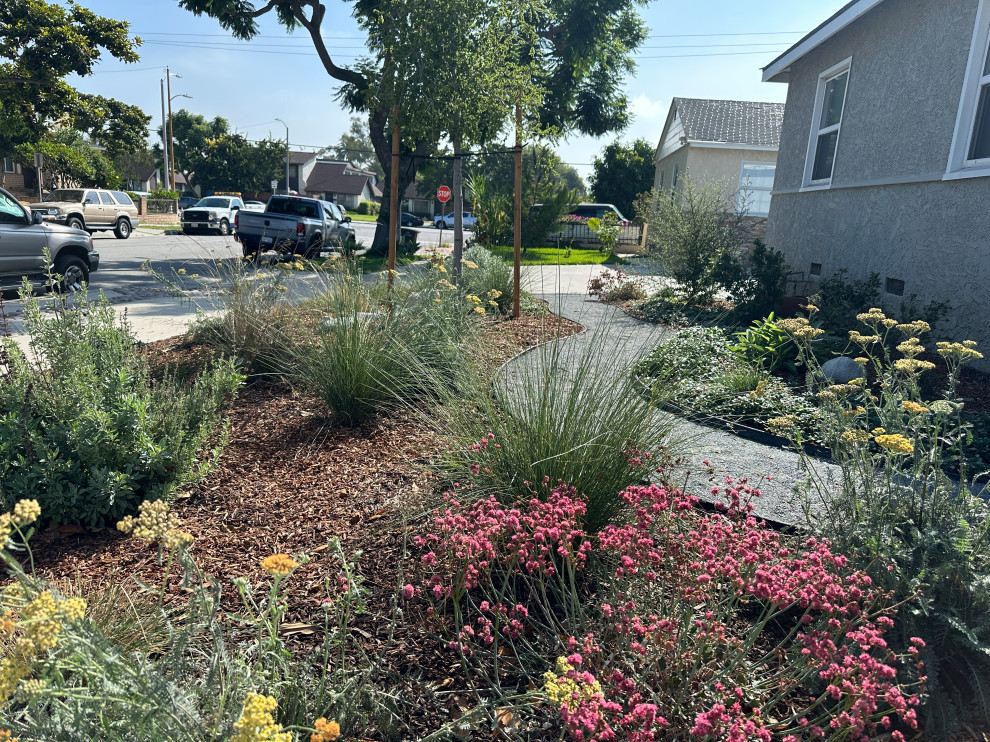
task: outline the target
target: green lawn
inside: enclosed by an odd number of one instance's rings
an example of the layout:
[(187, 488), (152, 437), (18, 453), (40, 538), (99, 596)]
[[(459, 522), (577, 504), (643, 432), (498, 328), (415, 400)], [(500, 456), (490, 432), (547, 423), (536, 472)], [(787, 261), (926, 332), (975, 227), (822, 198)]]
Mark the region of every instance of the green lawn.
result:
[[(609, 255), (595, 249), (529, 248), (523, 252), (521, 265), (591, 265), (595, 264), (624, 265), (628, 262), (614, 255)], [(495, 246), (488, 249), (496, 255), (510, 263), (513, 261), (513, 248), (509, 246)]]
[(369, 222), (376, 222), (379, 217), (376, 215), (364, 215), (358, 214), (354, 212), (348, 212), (348, 216), (354, 221)]

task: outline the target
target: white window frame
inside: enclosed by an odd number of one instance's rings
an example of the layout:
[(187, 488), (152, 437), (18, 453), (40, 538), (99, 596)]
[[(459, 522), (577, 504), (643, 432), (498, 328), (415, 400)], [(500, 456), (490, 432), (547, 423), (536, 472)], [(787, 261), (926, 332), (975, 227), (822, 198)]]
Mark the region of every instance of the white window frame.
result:
[(946, 173), (942, 180), (950, 180), (974, 177), (990, 177), (990, 158), (970, 160), (969, 155), (975, 132), (977, 112), (981, 89), (986, 85), (990, 85), (990, 75), (984, 76), (983, 72), (990, 49), (990, 1), (980, 0), (970, 50), (970, 54), (961, 94), (955, 130), (949, 156)]
[[(828, 179), (812, 180), (819, 136), (836, 131), (835, 157), (837, 157), (840, 145), (842, 125), (850, 88), (851, 78), (852, 57), (848, 57), (819, 75), (812, 121), (811, 125), (802, 190), (813, 190), (826, 189), (831, 186), (835, 162), (833, 158), (833, 170)], [(831, 127), (821, 128), (821, 120), (827, 83), (845, 73), (849, 75), (848, 76), (838, 123)]]
[[(753, 187), (750, 180), (743, 181), (743, 176), (747, 166), (755, 166), (764, 167), (773, 166), (775, 171), (776, 163), (772, 162), (745, 161), (741, 163), (737, 191), (737, 208), (741, 205), (740, 200), (744, 193), (763, 192), (770, 192), (772, 201), (773, 185), (768, 188), (760, 187)], [(748, 211), (746, 216), (763, 217), (769, 216), (769, 205), (766, 213), (756, 213)]]
[[(17, 166), (11, 157), (4, 157), (3, 165), (5, 173), (12, 174), (17, 172)], [(8, 170), (8, 161), (10, 165)]]

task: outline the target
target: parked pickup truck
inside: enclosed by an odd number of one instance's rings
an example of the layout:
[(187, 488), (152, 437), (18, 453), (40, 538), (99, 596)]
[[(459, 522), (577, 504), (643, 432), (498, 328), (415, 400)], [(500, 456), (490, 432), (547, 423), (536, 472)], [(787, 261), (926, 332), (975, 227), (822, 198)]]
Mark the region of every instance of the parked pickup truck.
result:
[[(324, 243), (331, 244), (336, 241), (340, 232), (341, 223), (333, 219), (332, 212), (324, 207), (324, 202), (317, 199), (294, 196), (272, 195), (263, 213), (240, 210), (235, 218), (236, 239), (241, 242), (244, 256), (254, 257), (265, 251), (272, 250), (276, 252), (314, 257), (323, 249)], [(345, 217), (342, 221), (346, 223), (351, 220)]]
[[(46, 287), (50, 270), (61, 277), (59, 289), (70, 290), (88, 282), (90, 273), (98, 269), (100, 256), (94, 249), (92, 235), (77, 228), (44, 222), (44, 213), (34, 211), (18, 202), (16, 198), (0, 187), (0, 290), (16, 289), (25, 276), (37, 288)], [(51, 262), (46, 261), (46, 250)]]

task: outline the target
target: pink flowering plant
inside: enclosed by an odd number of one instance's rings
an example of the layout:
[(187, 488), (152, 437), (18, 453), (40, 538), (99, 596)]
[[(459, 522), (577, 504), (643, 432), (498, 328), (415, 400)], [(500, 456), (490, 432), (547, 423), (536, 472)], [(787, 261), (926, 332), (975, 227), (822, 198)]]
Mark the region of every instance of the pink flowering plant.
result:
[(866, 739), (889, 730), (895, 740), (914, 726), (922, 681), (918, 639), (899, 657), (888, 646), (886, 635), (893, 628), (887, 596), (824, 540), (783, 537), (752, 517), (749, 499), (760, 493), (743, 482), (727, 479), (711, 489), (721, 500), (718, 513), (701, 512), (696, 498), (668, 486), (630, 486), (621, 493), (626, 515), (593, 534), (581, 527), (584, 503), (573, 487), (547, 482), (533, 487), (534, 496), (509, 505), (461, 487), (449, 494), (424, 533), (414, 538), (427, 573), (415, 593), (446, 634), (447, 647), (462, 659), (470, 681), (486, 700), (513, 701), (537, 717), (550, 707), (563, 735), (572, 740), (740, 740)]

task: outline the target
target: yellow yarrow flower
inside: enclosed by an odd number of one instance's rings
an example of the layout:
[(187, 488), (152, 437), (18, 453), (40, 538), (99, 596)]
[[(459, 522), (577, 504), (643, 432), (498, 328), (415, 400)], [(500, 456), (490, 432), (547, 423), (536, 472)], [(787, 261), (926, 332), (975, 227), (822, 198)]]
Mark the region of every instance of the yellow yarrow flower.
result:
[(40, 518), (41, 513), (41, 509), (37, 500), (29, 499), (22, 499), (14, 507), (11, 520), (15, 525), (22, 526), (28, 525)]
[(481, 299), (475, 295), (469, 294), (465, 296), (465, 300), (472, 303), (477, 304), (481, 304)]
[(871, 431), (871, 435), (876, 436), (882, 435), (886, 433), (886, 432), (885, 428), (881, 427), (876, 427)]
[(170, 512), (170, 505), (162, 499), (155, 501), (145, 501), (140, 504), (138, 517), (127, 516), (117, 523), (117, 529), (136, 538), (151, 542), (164, 538), (169, 531), (177, 530), (181, 524), (179, 518)]
[(465, 268), (475, 270), (473, 269), (478, 269), (479, 265), (470, 260), (462, 259), (462, 264)]
[(496, 289), (492, 289), (487, 292), (488, 299), (496, 299), (502, 296), (502, 292)]
[(935, 364), (930, 362), (911, 358), (896, 360), (892, 366), (897, 370), (907, 374), (913, 374), (920, 373), (927, 370), (934, 370)]
[(870, 440), (870, 436), (865, 430), (854, 430), (844, 431), (840, 436), (843, 441), (850, 444), (867, 444)]
[(879, 435), (875, 437), (876, 443), (883, 448), (891, 452), (907, 454), (913, 453), (914, 447), (910, 441), (902, 435), (898, 434), (890, 435)]
[(311, 735), (310, 742), (332, 742), (341, 736), (341, 732), (339, 724), (335, 721), (329, 721), (325, 718), (320, 718), (315, 721), (314, 725), (316, 732)]
[(897, 346), (897, 350), (904, 355), (909, 357), (913, 357), (922, 353), (925, 352), (926, 348), (920, 344), (919, 338), (912, 337)]
[(937, 342), (937, 352), (945, 358), (953, 357), (961, 361), (967, 360), (982, 359), (983, 354), (975, 350), (977, 344), (973, 341), (965, 341), (961, 343)]
[(849, 332), (850, 339), (854, 342), (862, 346), (871, 345), (880, 341), (879, 335), (869, 335), (865, 336), (855, 330)]
[(818, 337), (824, 334), (824, 330), (812, 327), (808, 319), (799, 317), (779, 320), (775, 323), (779, 328), (798, 339), (805, 340), (810, 340)]
[(177, 270), (177, 274), (180, 275), (186, 275), (187, 271), (185, 270), (187, 269), (181, 268)]
[(785, 436), (795, 428), (799, 422), (799, 418), (793, 414), (771, 418), (767, 421), (766, 426), (771, 432), (777, 435)]
[(474, 307), (473, 311), (478, 314), (483, 315), (485, 314), (485, 309), (480, 306), (476, 306), (478, 307)]
[(918, 414), (929, 411), (928, 408), (909, 400), (904, 400), (901, 405), (904, 410), (912, 414)]
[(243, 703), (242, 715), (233, 726), (233, 733), (228, 742), (292, 742), (292, 734), (288, 732), (283, 732), (281, 725), (276, 723), (272, 714), (277, 707), (277, 702), (274, 698), (260, 694), (248, 693)]
[(914, 337), (921, 334), (932, 331), (930, 324), (922, 320), (917, 320), (912, 322), (900, 324), (897, 325), (897, 329), (910, 337)]
[(300, 565), (297, 562), (286, 554), (274, 554), (261, 560), (260, 565), (263, 569), (271, 574), (276, 575), (284, 576), (288, 575)]
[(556, 664), (556, 672), (549, 671), (544, 674), (544, 691), (550, 701), (560, 706), (566, 706), (570, 711), (574, 711), (582, 701), (591, 699), (602, 694), (601, 684), (596, 680), (591, 684), (567, 676), (574, 668), (568, 663), (564, 657), (558, 657)]

